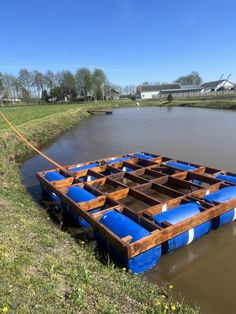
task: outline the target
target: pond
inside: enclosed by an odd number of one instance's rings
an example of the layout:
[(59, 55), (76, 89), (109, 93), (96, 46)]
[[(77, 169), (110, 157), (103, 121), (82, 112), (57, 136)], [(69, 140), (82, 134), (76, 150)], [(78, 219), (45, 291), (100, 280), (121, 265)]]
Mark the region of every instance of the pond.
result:
[[(93, 116), (80, 122), (79, 126), (69, 131), (43, 151), (62, 165), (67, 165), (79, 162), (85, 161), (142, 150), (217, 168), (236, 172), (236, 112), (210, 109), (186, 108), (168, 108), (149, 107), (145, 108), (131, 108), (114, 110), (112, 115)], [(203, 313), (235, 313), (236, 301), (234, 293), (236, 277), (236, 223), (232, 223), (214, 231), (203, 238), (171, 254), (163, 256), (157, 266), (144, 275), (145, 279), (155, 283), (170, 281), (174, 286), (173, 293), (178, 297), (184, 296), (186, 301), (195, 303), (202, 308)], [(22, 166), (22, 175), (24, 183), (33, 197), (38, 200), (40, 196), (40, 191), (38, 183), (35, 178), (35, 172), (47, 169), (54, 168), (50, 164), (39, 156), (35, 156), (25, 162)]]

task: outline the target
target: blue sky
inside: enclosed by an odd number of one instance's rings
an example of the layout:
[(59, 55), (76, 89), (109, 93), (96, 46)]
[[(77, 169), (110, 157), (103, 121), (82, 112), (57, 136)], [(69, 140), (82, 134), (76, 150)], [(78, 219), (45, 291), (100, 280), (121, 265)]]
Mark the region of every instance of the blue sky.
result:
[(232, 72), (231, 80), (236, 81), (236, 42), (235, 38), (236, 28), (236, 0), (200, 0), (196, 1), (186, 0), (70, 0), (1, 0), (0, 13), (0, 32), (1, 36), (0, 61), (0, 71), (16, 74), (20, 68), (25, 67), (31, 70), (37, 69), (44, 72), (48, 69), (55, 71), (66, 69), (74, 71), (79, 67), (102, 68), (113, 83), (122, 85), (131, 84), (138, 84), (145, 81), (154, 82), (171, 82), (179, 76), (187, 74), (193, 70), (198, 71), (205, 81), (218, 79), (223, 72), (226, 76)]

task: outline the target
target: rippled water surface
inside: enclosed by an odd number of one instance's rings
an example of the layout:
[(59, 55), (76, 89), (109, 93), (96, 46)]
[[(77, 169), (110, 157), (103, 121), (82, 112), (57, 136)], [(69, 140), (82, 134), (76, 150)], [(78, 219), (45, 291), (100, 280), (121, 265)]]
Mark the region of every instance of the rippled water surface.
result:
[[(142, 150), (210, 166), (215, 168), (224, 169), (236, 172), (236, 112), (230, 111), (188, 108), (134, 108), (114, 110), (113, 115), (94, 116), (80, 122), (79, 126), (63, 135), (53, 144), (43, 151), (61, 164), (66, 165), (129, 152)], [(178, 296), (183, 295), (187, 301), (196, 303), (201, 306), (204, 313), (224, 313), (228, 314), (236, 313), (236, 221), (216, 230), (194, 243), (171, 254), (163, 256), (157, 266), (152, 270), (145, 274), (145, 278), (155, 283), (166, 281), (174, 284), (173, 293)], [(38, 200), (40, 192), (34, 173), (51, 167), (51, 165), (40, 157), (37, 156), (23, 163), (22, 170), (23, 180), (31, 194)]]

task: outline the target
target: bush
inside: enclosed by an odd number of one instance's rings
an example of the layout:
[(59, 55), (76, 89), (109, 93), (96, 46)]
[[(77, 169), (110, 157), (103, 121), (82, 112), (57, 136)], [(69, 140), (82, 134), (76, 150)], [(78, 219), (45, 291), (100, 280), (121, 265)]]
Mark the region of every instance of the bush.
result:
[(172, 102), (173, 98), (172, 94), (168, 94), (167, 99), (167, 100), (169, 103)]

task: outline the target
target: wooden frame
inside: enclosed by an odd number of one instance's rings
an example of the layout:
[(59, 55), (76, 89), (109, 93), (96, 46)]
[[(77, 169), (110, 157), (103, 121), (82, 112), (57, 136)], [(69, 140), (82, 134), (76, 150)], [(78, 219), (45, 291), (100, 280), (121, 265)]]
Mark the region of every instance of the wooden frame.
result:
[[(236, 176), (236, 174), (183, 161), (162, 156), (158, 154), (150, 154), (154, 159), (150, 162), (144, 159), (135, 157), (128, 161), (124, 161), (113, 164), (106, 164), (104, 163), (112, 157), (85, 163), (80, 163), (80, 165), (85, 165), (96, 162), (99, 163), (97, 167), (76, 173), (77, 177), (68, 177), (63, 180), (50, 182), (45, 179), (45, 175), (49, 171), (37, 172), (37, 177), (39, 181), (48, 191), (53, 192), (62, 200), (65, 205), (70, 208), (82, 218), (86, 220), (95, 230), (118, 250), (127, 258), (131, 258), (156, 246), (184, 232), (218, 216), (236, 207), (236, 198), (221, 204), (215, 202), (211, 204), (203, 200), (205, 195), (211, 193), (228, 186), (235, 186), (235, 184), (213, 178), (217, 173), (221, 173)], [(132, 239), (130, 236), (124, 238), (120, 238), (100, 222), (100, 217), (112, 209), (120, 212), (136, 222), (151, 232), (150, 235), (135, 242), (130, 243)], [(152, 219), (152, 215), (168, 210), (182, 204), (193, 201), (200, 202), (202, 211), (195, 216), (187, 219), (175, 225), (167, 224), (163, 226), (159, 226)], [(87, 202), (76, 203), (70, 198), (66, 194), (68, 187), (77, 185), (87, 190), (96, 196), (96, 198)], [(121, 200), (129, 195), (148, 204), (147, 208), (137, 211), (123, 204)], [(165, 165), (170, 160), (179, 162), (197, 167), (197, 169), (189, 171), (182, 171), (176, 168)], [(146, 193), (149, 188), (165, 193), (171, 198), (166, 201), (151, 196)], [(118, 189), (111, 193), (106, 193), (99, 190), (99, 186), (108, 184)], [(81, 182), (80, 177), (87, 174), (92, 175), (98, 179), (88, 182)], [(123, 166), (134, 167), (134, 171), (127, 173), (118, 168)], [(136, 185), (131, 187), (119, 181), (124, 179), (131, 180)], [(142, 174), (148, 174), (153, 175), (154, 179), (148, 180), (141, 177)], [(188, 190), (186, 193), (177, 190), (179, 186)], [(100, 208), (98, 212), (90, 213), (91, 209)], [(66, 167), (68, 170), (77, 166), (77, 164)], [(50, 171), (56, 171), (61, 173), (59, 169), (51, 169)], [(124, 157), (122, 156), (115, 156), (114, 159)], [(133, 152), (124, 156), (132, 156)], [(162, 172), (157, 169), (162, 169), (167, 170)], [(166, 171), (170, 168), (170, 172)], [(204, 183), (202, 186), (200, 182)]]

